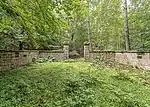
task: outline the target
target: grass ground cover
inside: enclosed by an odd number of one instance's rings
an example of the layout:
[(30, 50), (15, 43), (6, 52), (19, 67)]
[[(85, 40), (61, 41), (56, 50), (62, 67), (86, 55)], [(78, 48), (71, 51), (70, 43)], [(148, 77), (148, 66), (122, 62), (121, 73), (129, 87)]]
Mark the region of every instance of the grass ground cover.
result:
[(150, 72), (138, 71), (118, 70), (107, 68), (101, 68), (94, 65), (93, 63), (81, 61), (71, 61), (69, 62), (58, 62), (35, 64), (29, 66), (13, 70), (9, 72), (0, 73), (0, 107), (150, 107)]

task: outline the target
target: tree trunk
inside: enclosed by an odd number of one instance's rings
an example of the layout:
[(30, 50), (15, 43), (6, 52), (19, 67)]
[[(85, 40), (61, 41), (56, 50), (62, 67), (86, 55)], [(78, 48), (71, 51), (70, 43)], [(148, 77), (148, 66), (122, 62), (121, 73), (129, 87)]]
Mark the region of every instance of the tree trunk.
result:
[(129, 34), (128, 21), (128, 13), (127, 4), (127, 0), (124, 0), (124, 29), (125, 43), (125, 48), (126, 50), (130, 50), (130, 43)]
[(90, 21), (90, 17), (88, 16), (87, 24), (88, 28), (88, 41), (90, 45), (89, 49), (90, 47), (90, 51), (92, 47), (91, 46), (91, 30), (90, 26), (91, 28)]
[[(87, 22), (88, 32), (88, 41), (90, 45), (89, 47), (91, 51), (92, 50), (91, 37), (91, 29), (90, 18), (90, 14), (87, 18)], [(91, 1), (90, 0), (89, 7), (89, 14), (91, 12), (90, 9), (90, 5)]]

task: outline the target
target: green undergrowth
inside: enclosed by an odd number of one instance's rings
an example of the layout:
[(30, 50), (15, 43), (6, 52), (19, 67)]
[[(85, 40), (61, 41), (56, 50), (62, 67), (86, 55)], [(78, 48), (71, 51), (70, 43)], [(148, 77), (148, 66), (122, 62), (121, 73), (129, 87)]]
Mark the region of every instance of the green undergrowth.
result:
[(101, 68), (97, 67), (92, 63), (81, 61), (65, 61), (63, 62), (56, 62), (36, 64), (29, 66), (17, 69), (7, 72), (0, 73), (0, 107), (150, 107), (150, 73), (142, 71), (133, 72), (126, 70), (118, 70), (107, 68)]

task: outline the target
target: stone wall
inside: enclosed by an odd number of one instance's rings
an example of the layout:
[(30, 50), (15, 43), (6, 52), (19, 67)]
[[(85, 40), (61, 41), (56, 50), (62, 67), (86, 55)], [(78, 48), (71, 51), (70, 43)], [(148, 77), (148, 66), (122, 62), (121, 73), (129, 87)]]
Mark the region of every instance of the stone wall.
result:
[(16, 68), (20, 66), (27, 65), (25, 64), (31, 63), (33, 58), (37, 58), (39, 54), (39, 52), (37, 51), (8, 51), (0, 50), (0, 71), (12, 69), (12, 68)]
[(64, 55), (64, 59), (69, 59), (69, 45), (68, 44), (64, 44), (64, 49), (63, 47)]
[(134, 66), (140, 67), (145, 69), (150, 70), (150, 52), (141, 52), (143, 53), (139, 52), (121, 52), (123, 53), (119, 52), (121, 53), (117, 52), (119, 53), (115, 53), (115, 60), (118, 62), (122, 63), (126, 63), (130, 64)]
[(150, 52), (146, 52), (130, 51), (107, 51), (97, 50), (91, 51), (87, 51), (87, 49), (89, 49), (86, 44), (86, 48), (83, 50), (86, 50), (84, 54), (84, 58), (87, 59), (91, 60), (94, 59), (101, 57), (102, 57), (106, 58), (111, 59), (120, 63), (133, 65), (134, 66), (140, 67), (145, 69), (150, 70)]
[(0, 50), (0, 71), (8, 70), (22, 66), (32, 62), (39, 57), (51, 57), (57, 60), (64, 60), (69, 58), (69, 45), (65, 45), (64, 48), (65, 49), (59, 50), (32, 50), (16, 51), (10, 51)]
[(62, 50), (53, 50), (55, 51), (49, 50), (42, 50), (40, 51), (39, 52), (39, 57), (45, 57), (46, 58), (51, 57), (57, 60), (62, 60), (67, 59), (65, 56), (64, 51)]
[(90, 59), (95, 59), (101, 57), (107, 58), (110, 59), (115, 60), (115, 52), (111, 51), (106, 51), (94, 50), (95, 51), (90, 51), (89, 55), (90, 53)]
[(86, 60), (90, 58), (90, 53), (89, 44), (84, 44), (84, 57)]

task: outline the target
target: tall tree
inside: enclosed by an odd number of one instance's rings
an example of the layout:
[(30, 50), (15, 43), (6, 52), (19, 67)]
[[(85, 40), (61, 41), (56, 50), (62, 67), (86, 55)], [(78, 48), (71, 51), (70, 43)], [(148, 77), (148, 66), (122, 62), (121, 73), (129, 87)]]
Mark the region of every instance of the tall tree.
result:
[(130, 50), (131, 49), (130, 44), (129, 32), (128, 23), (128, 13), (127, 0), (124, 0), (124, 28), (125, 42), (125, 48), (126, 50)]
[(89, 14), (87, 17), (87, 21), (88, 33), (88, 39), (90, 46), (90, 50), (92, 50), (91, 36), (91, 21), (90, 21), (91, 7), (92, 3), (91, 2), (93, 1), (90, 0), (88, 4), (88, 8)]

